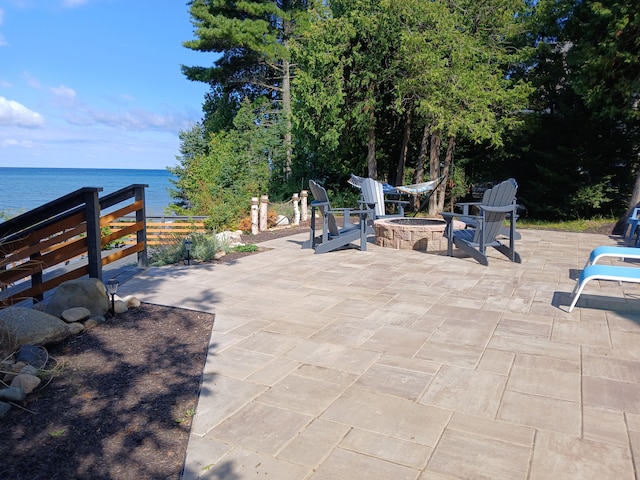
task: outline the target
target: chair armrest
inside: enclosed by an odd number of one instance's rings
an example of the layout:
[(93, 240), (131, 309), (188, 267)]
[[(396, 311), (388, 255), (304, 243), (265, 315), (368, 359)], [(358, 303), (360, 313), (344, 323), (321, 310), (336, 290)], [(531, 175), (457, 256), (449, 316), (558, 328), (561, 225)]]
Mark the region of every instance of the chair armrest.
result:
[(480, 209), (485, 211), (492, 212), (504, 213), (515, 212), (517, 207), (516, 205), (509, 205), (500, 207), (496, 206), (489, 206), (479, 205)]
[(481, 205), (481, 202), (460, 202), (455, 204), (456, 207), (461, 207), (462, 209), (462, 215), (467, 216), (469, 216), (468, 212), (470, 206), (474, 206)]
[(313, 200), (310, 205), (313, 207), (328, 206), (330, 202)]
[(399, 200), (397, 200), (385, 199), (385, 203), (387, 203), (399, 205), (409, 205), (410, 203), (409, 201)]
[[(470, 215), (461, 213), (451, 212), (441, 212), (440, 215), (446, 219), (444, 220), (450, 221), (455, 218), (461, 218), (474, 219), (481, 220), (484, 218), (480, 215)], [(447, 220), (448, 217), (451, 220)]]

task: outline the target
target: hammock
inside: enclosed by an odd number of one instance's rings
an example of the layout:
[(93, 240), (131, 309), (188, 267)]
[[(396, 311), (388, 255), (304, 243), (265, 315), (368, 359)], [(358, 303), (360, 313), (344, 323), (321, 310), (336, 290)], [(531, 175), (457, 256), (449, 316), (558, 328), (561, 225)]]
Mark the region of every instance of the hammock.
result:
[[(442, 176), (434, 180), (427, 182), (402, 186), (398, 186), (394, 187), (385, 182), (382, 182), (384, 194), (394, 195), (407, 194), (417, 196), (427, 194), (426, 198), (422, 201), (420, 206), (414, 213), (414, 218), (427, 205), (431, 196), (434, 192), (444, 180), (446, 176)], [(357, 188), (361, 189), (362, 182), (365, 178), (351, 174), (348, 183)]]
[[(403, 193), (411, 195), (420, 195), (435, 190), (444, 178), (444, 176), (434, 180), (422, 183), (394, 187), (385, 182), (381, 182), (383, 186), (383, 192), (386, 194), (396, 194)], [(364, 178), (351, 174), (350, 178), (347, 182), (357, 188), (361, 189), (361, 185)]]

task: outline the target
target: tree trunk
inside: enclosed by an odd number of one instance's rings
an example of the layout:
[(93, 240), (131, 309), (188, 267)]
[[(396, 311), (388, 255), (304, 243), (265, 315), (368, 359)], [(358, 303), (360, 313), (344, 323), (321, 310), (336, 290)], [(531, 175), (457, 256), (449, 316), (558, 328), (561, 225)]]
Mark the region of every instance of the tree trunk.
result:
[[(439, 170), (440, 153), (441, 147), (442, 135), (441, 131), (437, 131), (432, 133), (430, 141), (430, 180), (434, 180), (438, 178), (440, 169)], [(436, 193), (430, 197), (428, 211), (429, 215), (435, 215), (437, 211)]]
[(395, 182), (395, 185), (404, 185), (404, 174), (409, 143), (412, 119), (412, 113), (413, 112), (409, 111), (406, 118), (405, 125), (400, 153), (398, 160)]
[[(444, 176), (448, 177), (450, 172), (454, 157), (456, 140), (455, 136), (451, 136), (449, 139), (443, 168), (441, 173), (443, 177)], [(444, 206), (446, 195), (446, 190), (447, 182), (443, 181), (439, 186), (436, 193), (437, 197), (437, 213), (444, 211)]]
[(284, 59), (282, 62), (283, 68), (282, 91), (282, 102), (286, 125), (285, 130), (284, 143), (286, 154), (285, 168), (284, 175), (285, 179), (289, 178), (291, 172), (292, 158), (292, 130), (291, 101), (290, 64), (288, 60)]
[[(429, 143), (430, 129), (430, 125), (425, 125), (422, 136), (420, 147), (420, 151), (418, 157), (414, 174), (414, 184), (422, 183), (424, 179), (424, 169), (425, 163), (427, 156), (427, 151)], [(415, 210), (419, 209), (420, 204), (420, 200), (417, 195), (413, 197), (413, 205)]]
[(370, 106), (369, 117), (368, 144), (368, 154), (367, 159), (368, 171), (368, 175), (370, 178), (377, 179), (376, 145), (375, 144), (375, 111), (373, 106)]

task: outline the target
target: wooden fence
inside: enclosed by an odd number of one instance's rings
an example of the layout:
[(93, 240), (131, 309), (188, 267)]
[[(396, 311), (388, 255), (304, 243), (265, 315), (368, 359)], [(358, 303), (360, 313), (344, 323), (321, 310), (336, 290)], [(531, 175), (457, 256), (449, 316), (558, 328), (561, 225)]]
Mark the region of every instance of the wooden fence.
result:
[[(208, 217), (162, 216), (146, 216), (146, 232), (147, 246), (154, 246), (172, 243), (178, 240), (182, 241), (185, 237), (194, 232), (205, 232), (204, 220)], [(115, 233), (131, 227), (136, 221), (132, 218), (123, 217), (115, 221), (108, 223), (109, 229)], [(136, 239), (131, 236), (126, 236), (120, 240), (126, 245), (132, 245), (136, 243)]]
[[(65, 281), (85, 276), (102, 279), (102, 267), (133, 254), (137, 254), (138, 266), (147, 267), (145, 202), (144, 189), (149, 185), (135, 184), (103, 197), (97, 196), (103, 189), (96, 187), (85, 187), (0, 224), (0, 308), (29, 298), (35, 302), (43, 299), (45, 293)], [(133, 214), (135, 220), (125, 227), (104, 236), (101, 235), (102, 228), (122, 217)], [(104, 246), (123, 237), (135, 239), (133, 243), (111, 254), (103, 256), (102, 251)], [(102, 215), (114, 206), (118, 208)]]

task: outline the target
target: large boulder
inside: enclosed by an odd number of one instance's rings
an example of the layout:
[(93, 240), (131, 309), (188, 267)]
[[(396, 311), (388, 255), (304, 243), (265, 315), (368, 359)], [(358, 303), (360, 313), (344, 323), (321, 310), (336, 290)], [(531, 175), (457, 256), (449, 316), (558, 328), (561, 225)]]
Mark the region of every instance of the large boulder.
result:
[(8, 355), (23, 345), (43, 345), (60, 341), (69, 336), (71, 332), (67, 324), (58, 318), (43, 312), (28, 308), (18, 307), (8, 307), (0, 311), (0, 352), (4, 355)]
[(77, 307), (84, 307), (88, 309), (92, 316), (96, 316), (105, 315), (109, 312), (110, 304), (104, 284), (98, 279), (92, 278), (79, 278), (81, 279), (70, 280), (59, 285), (47, 303), (45, 310), (46, 313), (61, 318), (63, 311)]

